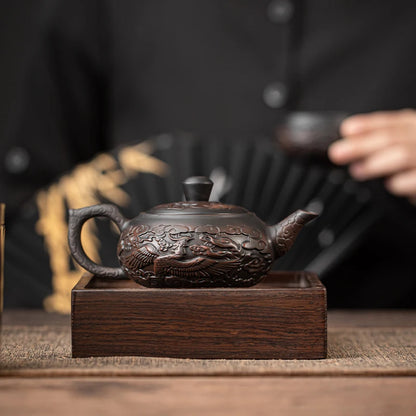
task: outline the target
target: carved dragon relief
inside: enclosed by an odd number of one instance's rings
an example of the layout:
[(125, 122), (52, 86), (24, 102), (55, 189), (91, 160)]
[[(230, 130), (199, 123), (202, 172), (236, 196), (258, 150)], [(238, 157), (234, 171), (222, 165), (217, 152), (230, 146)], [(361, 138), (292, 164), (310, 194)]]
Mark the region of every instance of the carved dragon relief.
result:
[(269, 270), (272, 260), (271, 248), (267, 243), (267, 237), (256, 229), (245, 226), (234, 226), (230, 225), (220, 226), (204, 225), (195, 227), (182, 225), (159, 225), (151, 227), (147, 225), (137, 225), (122, 233), (118, 246), (118, 257), (126, 274), (138, 283), (148, 287), (208, 287), (251, 286), (260, 280), (265, 270)]

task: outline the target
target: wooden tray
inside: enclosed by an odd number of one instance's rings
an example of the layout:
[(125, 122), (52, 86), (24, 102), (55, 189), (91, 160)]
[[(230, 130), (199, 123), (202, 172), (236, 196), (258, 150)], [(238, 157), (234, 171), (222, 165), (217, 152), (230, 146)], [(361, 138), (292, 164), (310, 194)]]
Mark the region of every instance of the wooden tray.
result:
[(244, 359), (321, 359), (326, 357), (327, 336), (326, 331), (326, 290), (315, 274), (307, 272), (270, 272), (266, 279), (258, 285), (248, 288), (172, 289), (154, 289), (142, 287), (130, 280), (114, 280), (85, 275), (72, 290), (72, 357), (105, 356), (150, 356), (206, 359), (211, 358)]

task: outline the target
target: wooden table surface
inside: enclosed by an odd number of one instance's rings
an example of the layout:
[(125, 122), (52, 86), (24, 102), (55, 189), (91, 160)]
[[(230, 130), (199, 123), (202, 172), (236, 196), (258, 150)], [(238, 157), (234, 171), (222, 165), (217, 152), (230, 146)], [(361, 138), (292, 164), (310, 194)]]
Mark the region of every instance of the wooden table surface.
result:
[[(46, 378), (43, 372), (35, 369), (29, 373), (2, 373), (2, 364), (0, 360), (0, 416), (25, 415), (123, 415), (135, 414), (146, 415), (262, 415), (278, 414), (287, 415), (416, 415), (416, 335), (416, 311), (330, 311), (328, 317), (328, 331), (349, 331), (355, 328), (388, 334), (390, 330), (398, 333), (402, 330), (407, 333), (406, 346), (393, 342), (385, 347), (395, 353), (402, 350), (403, 369), (395, 376), (393, 372), (380, 373), (363, 372), (357, 375), (346, 374), (341, 365), (339, 372), (317, 376), (315, 371), (309, 374), (280, 376), (252, 374), (238, 375), (164, 375), (160, 371), (158, 375), (140, 376), (109, 376), (106, 372), (101, 376), (93, 376), (89, 373), (82, 377), (77, 373), (63, 377), (61, 372), (49, 372)], [(68, 317), (30, 311), (6, 311), (3, 321), (5, 329), (22, 326), (65, 327), (69, 324)], [(32, 346), (27, 345), (28, 352)]]

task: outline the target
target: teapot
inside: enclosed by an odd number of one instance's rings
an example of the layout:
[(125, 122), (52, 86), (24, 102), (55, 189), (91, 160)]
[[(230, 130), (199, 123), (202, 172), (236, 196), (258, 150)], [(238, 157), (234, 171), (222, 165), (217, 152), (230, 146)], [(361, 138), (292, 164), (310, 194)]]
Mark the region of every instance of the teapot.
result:
[[(111, 204), (102, 204), (69, 211), (68, 234), (69, 246), (74, 259), (84, 268), (96, 276), (120, 279), (127, 277), (146, 287), (169, 288), (198, 287), (246, 287), (254, 285), (261, 281), (270, 269), (273, 262), (286, 253), (290, 249), (303, 226), (318, 215), (312, 212), (297, 210), (276, 225), (268, 226), (253, 213), (241, 207), (217, 202), (210, 202), (209, 198), (213, 183), (209, 178), (198, 176), (187, 178), (183, 183), (186, 201), (159, 205), (129, 220), (124, 217), (116, 206)], [(85, 253), (80, 238), (82, 226), (89, 219), (94, 217), (107, 217), (117, 225), (121, 233), (116, 252), (121, 267), (108, 267), (94, 263)]]

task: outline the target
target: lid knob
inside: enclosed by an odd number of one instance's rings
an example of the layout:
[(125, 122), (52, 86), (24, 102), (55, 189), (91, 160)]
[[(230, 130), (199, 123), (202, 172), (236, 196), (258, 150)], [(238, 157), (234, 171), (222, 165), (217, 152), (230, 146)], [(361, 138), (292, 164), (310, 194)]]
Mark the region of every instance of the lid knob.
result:
[(186, 179), (183, 183), (183, 188), (186, 200), (189, 201), (208, 201), (210, 196), (211, 191), (213, 186), (213, 182), (207, 177), (203, 176), (194, 176)]

